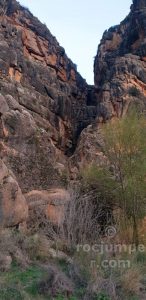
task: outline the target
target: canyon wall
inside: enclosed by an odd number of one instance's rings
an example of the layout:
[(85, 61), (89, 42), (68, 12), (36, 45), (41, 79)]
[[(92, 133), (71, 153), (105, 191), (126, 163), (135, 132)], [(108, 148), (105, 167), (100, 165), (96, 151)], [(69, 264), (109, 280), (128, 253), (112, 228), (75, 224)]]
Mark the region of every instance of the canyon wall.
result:
[[(12, 225), (23, 221), (28, 216), (28, 208), (25, 200), (36, 197), (40, 199), (39, 205), (45, 201), (49, 202), (51, 198), (67, 194), (61, 189), (62, 176), (68, 172), (72, 180), (76, 179), (80, 170), (89, 163), (103, 164), (105, 158), (104, 156), (102, 136), (101, 132), (102, 124), (113, 118), (123, 117), (132, 106), (136, 106), (139, 110), (144, 112), (146, 108), (146, 0), (134, 0), (129, 14), (120, 24), (105, 31), (101, 40), (95, 60), (94, 65), (95, 86), (89, 86), (77, 71), (77, 67), (68, 57), (64, 49), (57, 41), (44, 24), (34, 17), (28, 9), (23, 7), (16, 0), (0, 0), (0, 176), (0, 184), (1, 223)], [(13, 214), (10, 219), (6, 216), (12, 210)], [(52, 190), (48, 195), (48, 190), (54, 188), (54, 195)], [(17, 212), (17, 202), (21, 205)], [(14, 210), (11, 209), (14, 200)], [(60, 196), (61, 204), (63, 196)]]
[(0, 149), (1, 156), (10, 169), (14, 172), (21, 187), (23, 192), (28, 192), (33, 189), (43, 189), (51, 186), (58, 185), (60, 172), (66, 167), (67, 159), (74, 152), (80, 132), (95, 119), (97, 110), (97, 101), (94, 87), (88, 86), (86, 82), (77, 71), (77, 67), (67, 56), (63, 47), (60, 46), (56, 39), (50, 32), (44, 24), (31, 14), (29, 10), (21, 6), (14, 0), (8, 1), (0, 0), (0, 94), (0, 121), (1, 127), (0, 132), (1, 136)]
[(122, 117), (127, 113), (129, 109), (136, 107), (136, 109), (142, 112), (146, 113), (146, 0), (134, 0), (129, 14), (119, 25), (111, 27), (110, 29), (105, 31), (98, 48), (94, 63), (94, 68), (95, 88), (97, 92), (97, 113), (96, 120), (93, 125), (91, 125), (82, 131), (79, 143), (73, 156), (70, 161), (72, 167), (76, 164), (77, 169), (82, 168), (86, 165), (87, 162), (93, 162), (99, 164), (103, 162), (104, 158), (102, 146), (102, 137), (101, 132), (102, 124), (113, 118)]

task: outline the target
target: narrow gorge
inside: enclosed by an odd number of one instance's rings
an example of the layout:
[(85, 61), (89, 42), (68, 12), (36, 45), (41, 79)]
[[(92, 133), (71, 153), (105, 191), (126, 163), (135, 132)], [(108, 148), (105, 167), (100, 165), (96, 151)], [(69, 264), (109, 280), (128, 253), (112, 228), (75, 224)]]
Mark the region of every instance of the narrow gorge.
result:
[(75, 64), (67, 57), (64, 48), (60, 46), (56, 39), (44, 25), (27, 9), (23, 7), (15, 0), (0, 0), (0, 7), (0, 135), (1, 181), (0, 190), (1, 200), (0, 205), (1, 217), (0, 224), (17, 225), (27, 218), (28, 205), (24, 199), (32, 195), (33, 201), (38, 199), (41, 192), (41, 197), (46, 199), (44, 193), (48, 190), (61, 188), (61, 181), (63, 174), (68, 173), (71, 180), (76, 180), (81, 169), (88, 163), (100, 164), (104, 158), (102, 151), (102, 138), (100, 130), (102, 124), (113, 118), (122, 117), (132, 105), (137, 105), (141, 111), (145, 111), (146, 95), (146, 0), (134, 0), (129, 15), (118, 25), (111, 28), (103, 34), (94, 63), (94, 69), (95, 85), (90, 87), (78, 72)]

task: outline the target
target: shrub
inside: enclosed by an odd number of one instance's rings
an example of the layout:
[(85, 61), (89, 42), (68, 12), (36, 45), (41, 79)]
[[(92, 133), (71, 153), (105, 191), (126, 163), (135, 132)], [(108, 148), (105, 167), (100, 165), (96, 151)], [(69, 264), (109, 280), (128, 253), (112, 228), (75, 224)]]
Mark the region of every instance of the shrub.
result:
[(140, 96), (140, 92), (137, 87), (133, 86), (129, 88), (129, 92), (128, 90), (130, 96), (135, 97), (139, 97)]
[(79, 244), (91, 243), (92, 242), (97, 241), (98, 235), (98, 228), (97, 223), (98, 215), (100, 214), (100, 210), (96, 212), (96, 208), (95, 204), (92, 200), (92, 195), (88, 194), (81, 195), (79, 190), (75, 191), (72, 190), (70, 191), (71, 199), (66, 206), (65, 213), (65, 218), (60, 230), (61, 238), (62, 240), (66, 241), (67, 245), (71, 248), (75, 248)]
[(61, 295), (65, 297), (68, 297), (72, 295), (73, 291), (73, 287), (72, 283), (63, 272), (60, 271), (56, 268), (51, 267), (49, 268), (48, 269), (48, 275), (42, 280), (38, 283), (38, 290), (40, 295), (47, 295), (57, 297), (55, 296)]
[(125, 293), (128, 293), (132, 295), (138, 295), (142, 286), (141, 281), (142, 278), (140, 272), (137, 268), (133, 268), (128, 270), (123, 275), (121, 279), (123, 290), (124, 288)]
[(6, 288), (1, 288), (0, 291), (0, 299), (7, 300), (13, 300), (11, 299), (16, 300), (24, 300), (23, 295), (22, 297), (21, 292), (14, 288), (8, 287)]
[(97, 296), (96, 300), (111, 300), (108, 296), (103, 293), (101, 293)]
[[(131, 221), (132, 226), (133, 230), (133, 241), (138, 247), (139, 241), (139, 227), (140, 221), (145, 215), (145, 211), (146, 201), (145, 197), (146, 191), (145, 179), (146, 173), (146, 124), (144, 115), (139, 116), (134, 110), (130, 114), (121, 119), (117, 120), (117, 119), (105, 125), (103, 129), (104, 141), (104, 148), (105, 154), (108, 159), (109, 165), (111, 169), (108, 176), (114, 175), (117, 186), (115, 190), (117, 196), (112, 200), (116, 199), (115, 206), (117, 205), (122, 211), (126, 220)], [(106, 168), (103, 170), (106, 171)]]

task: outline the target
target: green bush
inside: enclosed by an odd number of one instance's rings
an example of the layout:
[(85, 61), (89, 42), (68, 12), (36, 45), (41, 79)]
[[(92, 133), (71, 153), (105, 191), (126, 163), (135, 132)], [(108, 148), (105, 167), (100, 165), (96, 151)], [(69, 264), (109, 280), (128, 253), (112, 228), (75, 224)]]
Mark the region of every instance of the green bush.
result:
[(22, 300), (24, 299), (21, 294), (20, 291), (17, 290), (17, 289), (9, 287), (5, 288), (1, 288), (0, 293), (0, 299), (3, 300), (13, 300), (11, 299), (16, 300)]
[(146, 253), (144, 252), (137, 252), (136, 254), (135, 261), (136, 263), (141, 264), (142, 264), (142, 265), (146, 263)]
[(131, 88), (130, 86), (128, 93), (129, 91), (129, 95), (135, 97), (139, 97), (140, 93), (140, 91), (136, 88), (138, 87), (133, 86)]
[[(65, 300), (67, 299), (63, 297), (65, 296), (59, 295), (54, 299), (57, 300)], [(77, 300), (77, 298), (73, 296), (72, 296), (67, 300)]]
[(111, 300), (106, 294), (102, 293), (98, 294), (98, 295), (96, 299), (97, 300)]

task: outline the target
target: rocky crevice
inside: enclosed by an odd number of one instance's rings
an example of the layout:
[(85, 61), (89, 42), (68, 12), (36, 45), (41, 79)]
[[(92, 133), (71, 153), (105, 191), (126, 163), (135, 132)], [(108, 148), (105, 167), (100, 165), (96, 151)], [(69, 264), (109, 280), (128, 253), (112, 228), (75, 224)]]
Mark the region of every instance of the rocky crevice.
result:
[[(0, 0), (0, 132), (0, 157), (10, 171), (11, 169), (16, 177), (18, 189), (25, 195), (34, 194), (43, 196), (52, 187), (56, 190), (61, 184), (62, 176), (68, 171), (72, 179), (76, 179), (79, 171), (89, 163), (100, 165), (105, 161), (101, 128), (103, 123), (113, 118), (122, 117), (134, 104), (142, 111), (146, 111), (146, 0), (134, 0), (130, 13), (119, 25), (115, 26), (104, 32), (94, 63), (95, 86), (89, 86), (77, 71), (77, 67), (67, 56), (64, 49), (59, 44), (56, 39), (45, 26), (26, 9), (21, 6), (16, 0)], [(0, 175), (3, 170), (0, 166)], [(0, 193), (0, 201), (2, 197)]]
[[(68, 157), (72, 155), (75, 150), (81, 131), (95, 120), (97, 112), (97, 105), (96, 92), (94, 87), (88, 86), (86, 82), (77, 71), (77, 67), (67, 56), (63, 47), (60, 46), (56, 39), (44, 25), (26, 9), (21, 6), (17, 1), (13, 0), (6, 1), (0, 0), (0, 90), (1, 96), (0, 100), (1, 124), (0, 149), (0, 154), (7, 165), (15, 174), (23, 193), (38, 189), (42, 190), (52, 186), (58, 186), (60, 179), (60, 175), (66, 168), (68, 161)], [(5, 107), (5, 111), (1, 106)]]
[(129, 14), (119, 25), (111, 27), (110, 29), (105, 31), (98, 48), (94, 63), (94, 71), (95, 85), (97, 100), (97, 115), (94, 124), (88, 126), (81, 134), (79, 142), (74, 154), (70, 160), (70, 168), (72, 171), (73, 178), (76, 178), (79, 170), (84, 168), (88, 163), (93, 163), (99, 165), (103, 163), (104, 159), (102, 135), (102, 124), (112, 119), (124, 116), (132, 107), (136, 107), (140, 111), (146, 113), (146, 0), (134, 0)]
[[(87, 99), (90, 92), (87, 84), (77, 71), (75, 65), (67, 56), (64, 49), (59, 45), (55, 37), (53, 37), (48, 29), (37, 20), (28, 10), (23, 8), (15, 1), (8, 1), (8, 6), (6, 11), (6, 15), (1, 16), (1, 42), (2, 40), (0, 61), (1, 67), (1, 75), (4, 82), (2, 82), (1, 91), (3, 95), (9, 92), (9, 87), (13, 86), (14, 93), (13, 94), (18, 101), (23, 97), (21, 101), (25, 102), (24, 98), (21, 93), (26, 94), (25, 89), (29, 90), (29, 100), (26, 106), (32, 113), (31, 98), (36, 98), (34, 106), (34, 112), (44, 110), (42, 118), (50, 122), (59, 132), (59, 137), (56, 142), (59, 148), (66, 153), (70, 153), (69, 149), (75, 147), (78, 132), (92, 122), (96, 115), (96, 102), (92, 108), (87, 106)], [(59, 127), (60, 122), (65, 134), (65, 141), (63, 141), (63, 133)]]

